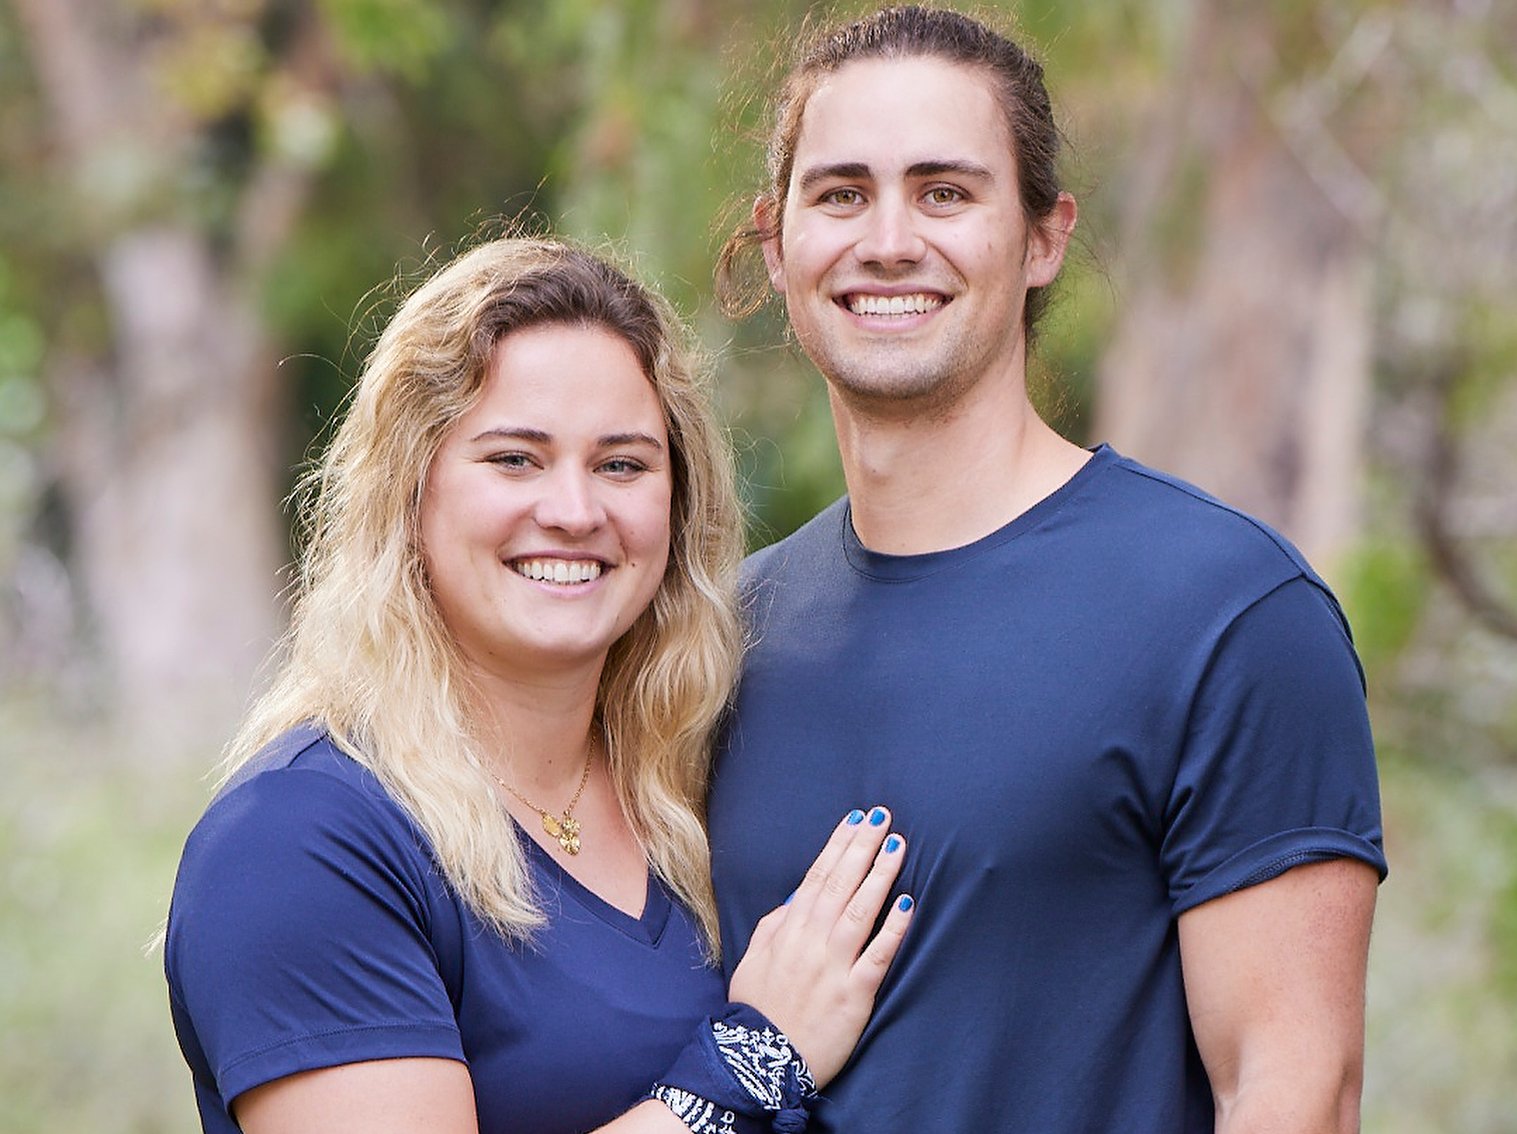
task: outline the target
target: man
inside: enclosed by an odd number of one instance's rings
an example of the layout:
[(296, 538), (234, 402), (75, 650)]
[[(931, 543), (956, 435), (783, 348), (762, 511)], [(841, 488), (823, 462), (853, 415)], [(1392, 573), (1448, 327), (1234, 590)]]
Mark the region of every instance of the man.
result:
[(1060, 438), (1031, 408), (1025, 385), (1026, 345), (1077, 218), (1053, 171), (1058, 139), (1039, 68), (1013, 43), (953, 12), (894, 9), (818, 36), (782, 88), (767, 189), (722, 259), (726, 284), (744, 247), (758, 246), (800, 344), (827, 380), (849, 496), (747, 565), (753, 644), (709, 803), (713, 861), (726, 956), (740, 957), (757, 918), (786, 895), (838, 813), (884, 802), (913, 849), (899, 885), (918, 899), (918, 914), (854, 1059), (813, 1110), (813, 1130), (1140, 1134), (1357, 1131), (1366, 955), (1377, 880), (1384, 875), (1377, 786), (1360, 672), (1338, 604), (1296, 551), (1268, 529), (1192, 488), (1099, 447), (1092, 454)]

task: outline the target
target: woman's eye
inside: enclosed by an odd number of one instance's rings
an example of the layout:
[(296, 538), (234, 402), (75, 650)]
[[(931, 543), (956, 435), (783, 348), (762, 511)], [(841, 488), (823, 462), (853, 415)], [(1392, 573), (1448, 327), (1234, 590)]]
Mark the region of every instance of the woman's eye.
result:
[(487, 458), (488, 462), (496, 466), (509, 471), (529, 468), (531, 464), (530, 458), (527, 454), (519, 452), (508, 452), (495, 454)]
[(602, 471), (614, 476), (631, 476), (647, 470), (647, 466), (642, 462), (630, 457), (616, 457), (603, 462), (600, 467)]

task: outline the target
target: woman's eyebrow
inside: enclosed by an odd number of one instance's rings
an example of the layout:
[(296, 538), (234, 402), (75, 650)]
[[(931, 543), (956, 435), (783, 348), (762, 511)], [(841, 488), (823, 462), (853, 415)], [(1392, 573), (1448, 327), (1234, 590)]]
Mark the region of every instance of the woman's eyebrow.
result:
[(469, 440), (476, 442), (492, 439), (505, 439), (544, 443), (550, 442), (553, 436), (545, 431), (528, 427), (495, 426), (482, 431)]
[[(492, 440), (515, 440), (541, 444), (551, 443), (553, 435), (544, 430), (528, 427), (495, 426), (482, 431), (471, 438), (471, 443)], [(603, 434), (597, 438), (597, 444), (603, 447), (610, 447), (626, 445), (643, 445), (663, 451), (663, 443), (656, 437), (643, 431), (626, 431)]]
[(634, 445), (641, 444), (662, 450), (663, 445), (655, 436), (639, 431), (632, 431), (602, 435), (599, 439), (601, 445), (608, 446)]

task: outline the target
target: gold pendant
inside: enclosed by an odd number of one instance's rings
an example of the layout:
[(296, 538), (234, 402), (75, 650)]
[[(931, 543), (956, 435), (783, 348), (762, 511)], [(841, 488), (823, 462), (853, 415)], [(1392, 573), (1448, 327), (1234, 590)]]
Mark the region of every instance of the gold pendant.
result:
[(577, 855), (580, 851), (580, 841), (579, 836), (580, 822), (567, 815), (559, 819), (546, 812), (540, 812), (545, 831), (556, 840), (564, 851), (571, 855)]

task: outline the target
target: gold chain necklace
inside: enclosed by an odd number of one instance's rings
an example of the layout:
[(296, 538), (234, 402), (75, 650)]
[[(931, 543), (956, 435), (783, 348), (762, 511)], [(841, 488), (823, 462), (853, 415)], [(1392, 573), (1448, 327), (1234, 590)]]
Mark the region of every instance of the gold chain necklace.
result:
[(524, 804), (539, 814), (544, 829), (549, 836), (555, 839), (563, 850), (571, 856), (580, 853), (580, 821), (573, 818), (572, 814), (588, 782), (593, 758), (593, 740), (588, 744), (584, 769), (577, 788), (560, 816), (555, 816), (549, 811), (534, 803), (492, 772), (492, 776), (498, 784)]

